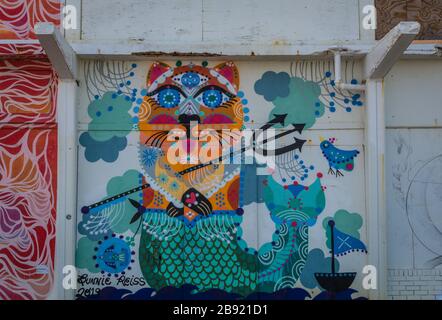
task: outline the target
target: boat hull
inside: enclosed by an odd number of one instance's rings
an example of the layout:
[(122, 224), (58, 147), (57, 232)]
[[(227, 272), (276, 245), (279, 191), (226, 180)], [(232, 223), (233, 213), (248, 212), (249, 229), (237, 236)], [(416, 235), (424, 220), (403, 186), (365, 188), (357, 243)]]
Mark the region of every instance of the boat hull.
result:
[(327, 291), (335, 293), (344, 291), (350, 288), (356, 276), (356, 272), (352, 272), (348, 273), (314, 273), (315, 277), (320, 286)]

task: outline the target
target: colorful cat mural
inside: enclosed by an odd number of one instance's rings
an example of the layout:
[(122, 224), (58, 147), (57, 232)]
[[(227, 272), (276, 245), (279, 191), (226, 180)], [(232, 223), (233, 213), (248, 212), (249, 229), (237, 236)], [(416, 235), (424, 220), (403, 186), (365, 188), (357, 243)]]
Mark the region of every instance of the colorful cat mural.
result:
[[(211, 296), (210, 291), (215, 290), (240, 297), (246, 297), (255, 294), (279, 294), (280, 290), (295, 288), (300, 281), (312, 288), (319, 284), (310, 279), (316, 271), (326, 271), (324, 254), (315, 252), (315, 262), (309, 262), (309, 278), (303, 270), (309, 259), (309, 231), (317, 222), (326, 205), (325, 188), (322, 183), (323, 174), (319, 171), (312, 177), (314, 166), (306, 166), (299, 156), (305, 141), (300, 139), (306, 123), (288, 123), (284, 119), (305, 119), (295, 115), (271, 113), (261, 128), (266, 130), (272, 127), (284, 128), (284, 132), (277, 134), (276, 139), (286, 136), (294, 139), (295, 144), (277, 142), (275, 155), (284, 159), (286, 167), (257, 174), (260, 165), (256, 162), (245, 164), (243, 150), (235, 155), (230, 150), (245, 143), (243, 133), (246, 128), (246, 116), (250, 111), (241, 86), (238, 67), (232, 62), (223, 62), (210, 67), (207, 62), (200, 65), (178, 61), (175, 66), (162, 62), (153, 62), (147, 72), (146, 87), (140, 90), (130, 88), (131, 80), (123, 80), (117, 91), (94, 97), (88, 111), (95, 121), (112, 117), (133, 102), (133, 132), (123, 138), (138, 134), (137, 142), (139, 170), (128, 169), (122, 176), (112, 178), (107, 185), (107, 197), (96, 203), (83, 205), (79, 230), (80, 237), (77, 249), (77, 266), (90, 272), (119, 279), (136, 268), (142, 273), (145, 285), (155, 291), (184, 288), (194, 288), (194, 292)], [(271, 233), (265, 241), (257, 246), (251, 244), (245, 232), (250, 205), (261, 205), (273, 226), (265, 231)], [(301, 98), (311, 106), (308, 127), (313, 126), (315, 119), (324, 113), (324, 107), (317, 102), (321, 91), (317, 83), (288, 79), (295, 85), (307, 86), (310, 94)], [(209, 146), (218, 145), (221, 153), (241, 161), (219, 162), (219, 154), (206, 152)], [(98, 143), (108, 143), (94, 131), (85, 132)], [(125, 146), (114, 153), (113, 161), (102, 159), (107, 162), (113, 162), (125, 152)], [(287, 182), (280, 170), (290, 171), (292, 183)], [(88, 143), (83, 144), (81, 137), (79, 142), (86, 147), (85, 155), (88, 160)], [(170, 150), (184, 150), (184, 158), (181, 152), (171, 154)], [(296, 103), (297, 97), (288, 95)], [(108, 292), (103, 289), (98, 296)], [(124, 121), (119, 127), (127, 126)]]
[[(170, 144), (164, 142), (158, 149), (158, 131), (149, 131), (152, 124), (172, 125), (170, 131), (178, 124), (183, 126), (190, 125), (191, 120), (196, 120), (204, 130), (206, 126), (221, 125), (225, 129), (241, 129), (243, 116), (241, 100), (237, 95), (239, 88), (239, 73), (233, 62), (226, 62), (212, 68), (190, 65), (173, 68), (163, 63), (153, 63), (147, 81), (148, 92), (140, 112), (151, 116), (140, 116), (141, 142), (141, 153), (158, 154), (156, 163), (141, 160), (146, 180), (154, 191), (146, 190), (143, 199), (143, 205), (148, 208), (143, 225), (139, 250), (141, 269), (149, 285), (157, 289), (167, 286), (181, 286), (189, 283), (195, 285), (201, 290), (215, 288), (246, 295), (257, 289), (273, 291), (279, 278), (289, 276), (296, 282), (307, 252), (308, 232), (303, 223), (322, 212), (325, 202), (319, 180), (307, 191), (300, 189), (286, 192), (271, 179), (263, 187), (277, 227), (273, 242), (265, 245), (257, 251), (249, 250), (245, 241), (241, 237), (243, 190), (240, 164), (215, 164), (193, 171), (194, 164), (169, 165), (166, 154)], [(296, 196), (306, 205), (301, 213), (287, 208), (287, 202)], [(161, 206), (154, 205), (152, 201), (155, 197), (164, 199)], [(192, 148), (191, 140), (183, 141)], [(274, 194), (283, 192), (284, 196)], [(204, 144), (199, 141), (194, 144)], [(216, 201), (221, 198), (226, 201)], [(293, 272), (294, 267), (299, 269)]]

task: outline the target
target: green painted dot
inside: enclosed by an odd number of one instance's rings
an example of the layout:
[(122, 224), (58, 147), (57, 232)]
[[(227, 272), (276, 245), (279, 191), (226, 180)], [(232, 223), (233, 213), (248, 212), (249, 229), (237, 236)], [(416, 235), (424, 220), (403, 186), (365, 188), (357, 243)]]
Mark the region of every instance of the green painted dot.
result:
[(179, 67), (182, 65), (182, 61), (181, 60), (177, 60), (179, 61), (176, 61), (176, 66)]
[(208, 66), (208, 62), (207, 61), (203, 61), (202, 64), (203, 67), (207, 67)]

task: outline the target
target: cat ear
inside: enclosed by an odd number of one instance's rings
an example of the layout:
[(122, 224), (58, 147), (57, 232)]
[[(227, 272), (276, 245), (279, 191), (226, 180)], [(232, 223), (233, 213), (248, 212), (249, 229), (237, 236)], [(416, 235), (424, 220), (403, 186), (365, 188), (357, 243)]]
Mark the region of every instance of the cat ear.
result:
[(147, 75), (147, 87), (151, 86), (153, 82), (157, 79), (163, 74), (171, 69), (172, 69), (172, 67), (165, 63), (156, 61), (157, 62), (153, 62), (151, 66)]
[(230, 62), (225, 62), (218, 65), (214, 67), (214, 70), (221, 74), (224, 77), (234, 86), (237, 91), (239, 88), (240, 80), (239, 76), (239, 72), (236, 66), (233, 62), (229, 61)]

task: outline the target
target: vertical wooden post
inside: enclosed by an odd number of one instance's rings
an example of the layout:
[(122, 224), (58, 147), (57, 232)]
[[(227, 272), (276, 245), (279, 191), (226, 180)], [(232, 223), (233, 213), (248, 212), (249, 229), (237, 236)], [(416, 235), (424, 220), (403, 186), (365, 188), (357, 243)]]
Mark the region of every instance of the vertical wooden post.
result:
[(76, 229), (77, 195), (77, 153), (76, 106), (77, 86), (76, 81), (70, 80), (61, 80), (59, 84), (57, 113), (58, 127), (58, 194), (56, 231), (57, 229), (56, 244), (55, 271), (55, 283), (57, 295), (57, 299), (65, 299), (70, 300), (74, 298), (74, 290), (66, 290), (63, 286), (63, 268), (68, 265), (75, 266)]
[(66, 290), (63, 286), (63, 270), (65, 266), (75, 266), (76, 228), (77, 196), (77, 125), (76, 116), (77, 82), (77, 68), (78, 58), (76, 53), (57, 28), (51, 23), (42, 22), (36, 25), (35, 30), (36, 35), (59, 77), (58, 101), (57, 106), (58, 140), (57, 201), (56, 242), (55, 263), (55, 280), (54, 291), (51, 298), (62, 299), (74, 299), (74, 290)]
[(370, 299), (386, 299), (387, 278), (386, 227), (385, 194), (385, 176), (384, 172), (385, 164), (385, 128), (383, 80), (368, 80), (366, 95), (367, 102), (365, 122), (365, 152), (366, 174), (366, 194), (368, 241), (368, 264), (376, 267), (378, 276), (377, 283), (377, 290), (370, 290), (369, 295)]

